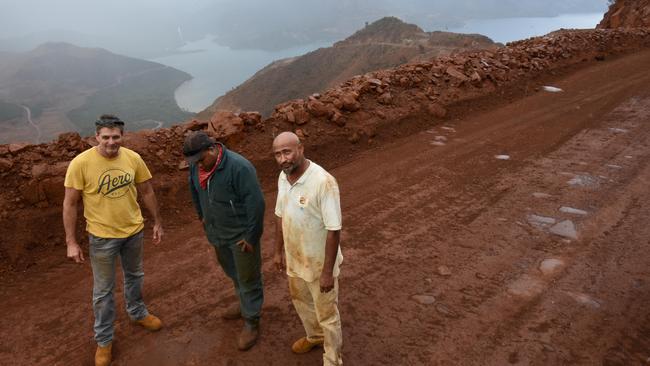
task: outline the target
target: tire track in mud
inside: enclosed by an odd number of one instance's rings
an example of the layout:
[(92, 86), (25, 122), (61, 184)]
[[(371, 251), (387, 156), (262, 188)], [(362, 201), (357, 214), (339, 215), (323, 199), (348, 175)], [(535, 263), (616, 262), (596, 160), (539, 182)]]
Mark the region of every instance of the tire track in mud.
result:
[[(567, 242), (534, 228), (522, 239), (535, 246), (534, 251), (518, 245), (505, 248), (491, 261), (489, 257), (463, 269), (465, 273), (457, 285), (446, 290), (455, 293), (464, 293), (463, 283), (472, 282), (470, 273), (477, 271), (488, 272), (487, 276), (498, 276), (504, 273), (494, 274), (494, 269), (502, 269), (509, 264), (516, 266), (506, 271), (506, 277), (501, 276), (501, 286), (488, 297), (483, 296), (476, 308), (475, 315), (451, 324), (445, 331), (448, 340), (439, 346), (444, 351), (450, 343), (461, 344), (461, 339), (469, 346), (452, 348), (445, 359), (438, 354), (430, 355), (433, 360), (453, 360), (453, 355), (464, 354), (466, 364), (500, 365), (506, 363), (544, 364), (569, 362), (585, 364), (601, 361), (598, 357), (577, 356), (581, 353), (579, 343), (563, 355), (547, 340), (531, 341), (520, 335), (542, 323), (546, 327), (553, 327), (542, 321), (530, 321), (542, 312), (541, 305), (554, 306), (549, 298), (566, 300), (573, 296), (574, 304), (600, 307), (599, 303), (583, 292), (579, 284), (558, 290), (555, 284), (562, 281), (571, 266), (580, 266), (587, 262), (576, 259), (586, 253), (597, 253), (591, 240), (613, 229), (617, 224), (627, 219), (627, 208), (650, 179), (650, 169), (645, 169), (642, 162), (650, 157), (647, 148), (650, 137), (646, 131), (650, 115), (650, 98), (640, 103), (635, 100), (612, 113), (608, 122), (616, 122), (616, 127), (605, 127), (576, 137), (564, 148), (530, 169), (526, 169), (515, 179), (528, 189), (512, 193), (515, 197), (500, 203), (485, 221), (507, 216), (507, 222), (521, 225), (529, 211), (559, 217), (557, 209), (567, 202), (590, 208), (591, 212), (583, 221), (579, 218), (570, 218), (577, 222), (581, 235), (578, 241)], [(645, 150), (644, 156), (638, 156), (625, 168), (620, 169), (615, 180), (607, 178), (597, 187), (574, 188), (565, 183), (568, 179), (553, 169), (570, 170), (574, 165), (587, 171), (598, 172), (640, 150)], [(550, 258), (564, 261), (557, 272), (544, 276), (539, 270), (540, 262)], [(537, 200), (538, 206), (518, 212), (519, 218), (508, 211), (509, 204), (525, 200)], [(531, 187), (541, 190), (552, 188), (553, 198), (543, 202), (533, 197)], [(485, 327), (473, 335), (458, 333), (457, 328), (464, 329), (481, 322), (487, 323)], [(546, 182), (526, 184), (526, 177), (535, 176), (539, 171), (546, 172)], [(621, 129), (621, 125), (632, 137), (619, 136), (611, 129)], [(634, 115), (639, 109), (644, 109), (647, 113)], [(581, 148), (588, 142), (592, 143), (590, 149)], [(504, 348), (512, 350), (509, 355), (502, 352)], [(546, 353), (556, 353), (557, 357), (547, 357)], [(584, 338), (593, 338), (593, 333), (588, 332)], [(471, 234), (463, 240), (476, 239)], [(470, 306), (456, 299), (464, 307)], [(636, 302), (631, 297), (625, 301)], [(575, 189), (584, 191), (576, 194)], [(570, 303), (563, 311), (571, 308)]]

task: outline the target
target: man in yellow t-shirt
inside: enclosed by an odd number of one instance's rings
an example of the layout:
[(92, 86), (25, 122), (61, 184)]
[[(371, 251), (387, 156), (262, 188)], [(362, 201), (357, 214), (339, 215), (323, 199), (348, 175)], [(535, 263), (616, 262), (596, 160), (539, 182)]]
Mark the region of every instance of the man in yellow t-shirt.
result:
[(78, 263), (86, 261), (76, 238), (77, 207), (79, 200), (83, 201), (86, 230), (89, 235), (89, 253), (93, 274), (93, 302), (95, 339), (98, 345), (95, 356), (95, 365), (110, 365), (115, 313), (113, 291), (115, 279), (115, 262), (119, 256), (124, 274), (124, 292), (127, 311), (132, 321), (151, 331), (159, 330), (162, 326), (160, 319), (148, 313), (142, 297), (143, 273), (143, 233), (144, 221), (137, 200), (138, 191), (142, 196), (142, 200), (154, 219), (153, 236), (154, 245), (161, 242), (163, 231), (158, 206), (150, 180), (152, 176), (139, 154), (121, 146), (123, 134), (124, 122), (112, 115), (103, 115), (95, 122), (97, 146), (82, 152), (71, 161), (65, 177), (65, 196), (63, 206), (63, 216), (68, 257)]

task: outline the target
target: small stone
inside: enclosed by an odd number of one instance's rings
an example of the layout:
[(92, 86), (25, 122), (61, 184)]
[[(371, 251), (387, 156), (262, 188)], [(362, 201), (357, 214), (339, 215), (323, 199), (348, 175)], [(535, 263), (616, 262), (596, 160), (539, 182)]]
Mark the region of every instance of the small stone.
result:
[(378, 98), (378, 102), (382, 104), (389, 104), (391, 103), (393, 98), (392, 97), (391, 93), (387, 92), (383, 92)]
[(509, 160), (510, 158), (510, 156), (508, 155), (495, 155), (495, 158), (499, 160)]
[(527, 216), (527, 221), (531, 224), (535, 226), (542, 227), (544, 227), (552, 225), (556, 223), (556, 221), (554, 218), (550, 217), (541, 216), (533, 214), (531, 214)]
[(303, 129), (297, 129), (296, 128), (295, 133), (298, 137), (300, 140), (304, 140), (306, 136), (306, 135)]
[(457, 317), (457, 315), (453, 310), (449, 309), (446, 305), (440, 304), (436, 306), (436, 311), (440, 312), (439, 313), (444, 315), (448, 317), (453, 317), (451, 318)]
[(622, 167), (620, 165), (608, 164), (605, 166), (612, 169), (622, 169)]
[(589, 213), (586, 211), (570, 207), (565, 206), (561, 206), (559, 210), (560, 212), (578, 215), (586, 215)]
[(601, 304), (588, 295), (581, 293), (577, 293), (566, 291), (565, 293), (574, 299), (575, 301), (588, 306), (595, 308), (600, 308)]
[(517, 296), (528, 297), (533, 297), (537, 295), (543, 291), (544, 285), (542, 281), (536, 278), (531, 277), (528, 275), (523, 275), (523, 276), (508, 286), (508, 292), (512, 294)]
[(439, 275), (444, 276), (451, 276), (452, 272), (451, 271), (447, 266), (443, 265), (442, 265), (437, 268), (438, 272)]
[(486, 279), (487, 277), (487, 276), (481, 273), (477, 272), (476, 271), (475, 276), (476, 278), (481, 279)]
[(552, 93), (562, 92), (563, 90), (559, 88), (551, 86), (543, 86), (542, 89), (548, 92), (554, 92)]
[(360, 135), (355, 131), (348, 136), (348, 140), (349, 142), (354, 144), (360, 141)]
[(447, 145), (443, 142), (439, 141), (434, 141), (430, 142), (431, 145), (436, 146), (443, 146)]
[(5, 172), (10, 170), (13, 166), (14, 165), (12, 160), (3, 158), (0, 158), (0, 172)]
[(187, 170), (189, 167), (189, 165), (186, 160), (182, 160), (178, 165), (178, 169), (181, 170)]
[(9, 152), (13, 153), (11, 154), (19, 152), (31, 145), (27, 143), (15, 143), (13, 144), (9, 144)]
[(554, 352), (556, 351), (555, 348), (548, 344), (544, 343), (543, 342), (543, 347), (544, 351), (549, 352)]
[(46, 175), (48, 170), (49, 164), (45, 163), (40, 163), (42, 164), (37, 164), (32, 166), (31, 175), (35, 178), (40, 178)]
[(570, 185), (575, 186), (583, 186), (585, 187), (594, 186), (598, 184), (598, 182), (596, 178), (589, 175), (576, 175), (576, 176), (568, 181), (566, 182)]
[(565, 220), (553, 226), (549, 230), (550, 232), (557, 235), (575, 240), (579, 238), (575, 226), (573, 222), (569, 220)]
[(469, 79), (466, 75), (459, 71), (455, 68), (451, 66), (449, 66), (446, 70), (446, 74), (461, 81), (465, 81)]
[(610, 131), (616, 133), (627, 133), (628, 131), (627, 129), (617, 128), (609, 128)]
[(435, 303), (435, 301), (436, 301), (434, 297), (430, 295), (413, 295), (411, 298), (417, 302), (424, 305), (429, 305)]
[(553, 258), (549, 259), (546, 259), (542, 261), (539, 267), (540, 271), (545, 275), (552, 275), (554, 274), (564, 266), (564, 262), (561, 260)]

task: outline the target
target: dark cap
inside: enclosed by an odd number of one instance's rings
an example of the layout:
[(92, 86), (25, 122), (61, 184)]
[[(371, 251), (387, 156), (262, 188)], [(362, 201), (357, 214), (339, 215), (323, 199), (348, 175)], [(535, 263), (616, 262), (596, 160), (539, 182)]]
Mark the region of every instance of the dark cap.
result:
[(208, 148), (215, 145), (215, 141), (208, 136), (205, 132), (201, 131), (196, 131), (198, 132), (190, 133), (186, 138), (183, 147), (183, 153), (187, 162), (193, 164), (200, 160), (203, 151)]

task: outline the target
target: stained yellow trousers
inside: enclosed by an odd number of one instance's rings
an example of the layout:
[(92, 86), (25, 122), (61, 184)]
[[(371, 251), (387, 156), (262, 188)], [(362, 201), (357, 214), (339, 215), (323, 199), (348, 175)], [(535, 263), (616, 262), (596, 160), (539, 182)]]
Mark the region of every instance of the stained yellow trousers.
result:
[(326, 293), (321, 293), (319, 279), (312, 282), (308, 282), (298, 277), (288, 277), (290, 293), (293, 304), (301, 320), (306, 332), (307, 338), (312, 343), (319, 342), (323, 342), (324, 353), (323, 358), (323, 365), (327, 366), (334, 365), (338, 366), (342, 364), (341, 352), (342, 344), (342, 333), (340, 317), (338, 309), (338, 278), (335, 278), (333, 289)]

